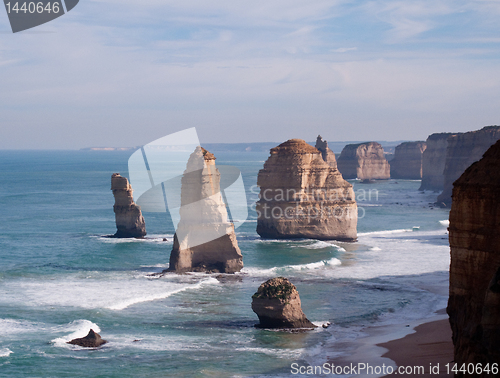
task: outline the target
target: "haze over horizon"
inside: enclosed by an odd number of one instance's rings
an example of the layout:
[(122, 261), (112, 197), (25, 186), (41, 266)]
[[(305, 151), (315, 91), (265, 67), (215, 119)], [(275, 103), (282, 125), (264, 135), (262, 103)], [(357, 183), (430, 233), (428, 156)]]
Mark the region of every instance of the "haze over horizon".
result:
[(196, 126), (201, 143), (282, 142), (293, 137), (313, 141), (319, 133), (328, 141), (423, 140), (433, 132), (462, 132), (500, 123), (500, 2), (493, 0), (420, 0), (409, 2), (393, 0), (347, 1), (341, 0), (209, 1), (195, 0), (182, 2), (170, 0), (82, 0), (71, 12), (51, 22), (23, 32), (12, 34), (5, 11), (0, 17), (1, 149), (74, 149), (97, 146), (124, 147), (142, 145), (168, 134)]

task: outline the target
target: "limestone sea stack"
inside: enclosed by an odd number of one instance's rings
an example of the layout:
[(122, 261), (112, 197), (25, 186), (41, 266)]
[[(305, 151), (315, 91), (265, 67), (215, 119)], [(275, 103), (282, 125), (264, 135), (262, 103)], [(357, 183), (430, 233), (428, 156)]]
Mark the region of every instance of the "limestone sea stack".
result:
[[(485, 153), (483, 158), (468, 168), (454, 184), (453, 193), (453, 201), (450, 213), (449, 238), (451, 250), (450, 281), (450, 295), (447, 309), (453, 334), (454, 350), (454, 360), (460, 368), (463, 364), (487, 364), (500, 363), (500, 193), (500, 140)], [(478, 374), (472, 376), (488, 376)]]
[(260, 323), (258, 327), (267, 328), (306, 328), (311, 329), (317, 327), (307, 319), (302, 310), (299, 294), (296, 288), (287, 278), (282, 277), (278, 277), (269, 280), (260, 285), (256, 293), (252, 297), (252, 310), (258, 315)]
[(450, 206), (452, 199), (453, 182), (458, 179), (465, 170), (468, 167), (474, 162), (478, 161), (488, 149), (492, 145), (500, 138), (500, 126), (488, 126), (479, 130), (464, 133), (460, 133), (449, 137), (447, 146), (446, 159), (443, 175), (444, 175), (444, 184), (443, 191), (438, 197), (437, 202)]
[(426, 148), (423, 153), (422, 166), (422, 181), (419, 190), (424, 191), (422, 190), (442, 191), (444, 184), (444, 170), (446, 159), (446, 154), (448, 142), (447, 141), (450, 136), (455, 135), (452, 133), (434, 133), (429, 136), (426, 141)]
[(201, 147), (197, 147), (195, 151), (190, 155), (185, 172), (181, 180), (181, 196), (180, 219), (174, 238), (173, 248), (170, 257), (170, 265), (168, 270), (177, 272), (198, 271), (232, 273), (240, 271), (243, 266), (242, 255), (237, 242), (233, 224), (229, 221), (226, 207), (220, 189), (220, 173), (215, 164), (215, 156)]
[(133, 202), (133, 190), (127, 178), (122, 176), (118, 173), (114, 173), (111, 178), (111, 189), (113, 193), (115, 201), (114, 208), (117, 231), (114, 235), (114, 237), (121, 238), (143, 238), (146, 234), (146, 230), (144, 218), (143, 218), (140, 207)]
[(384, 151), (381, 145), (376, 142), (365, 142), (367, 143), (351, 144), (345, 146), (338, 159), (337, 164), (339, 170), (345, 179), (358, 179), (367, 181), (374, 180), (384, 180), (390, 178), (390, 166), (384, 155)]
[(307, 238), (327, 240), (331, 239), (347, 241), (355, 241), (357, 237), (357, 207), (352, 185), (343, 179), (339, 171), (325, 162), (319, 150), (300, 139), (291, 139), (270, 150), (271, 154), (258, 174), (257, 184), (260, 188), (260, 198), (256, 205), (256, 210), (258, 215), (257, 232), (263, 238)]
[(414, 141), (412, 142), (405, 142), (396, 146), (394, 158), (390, 162), (390, 176), (394, 179), (403, 179), (420, 180), (422, 177), (422, 163), (423, 153), (426, 148), (426, 143), (422, 141)]
[(102, 339), (100, 335), (91, 329), (90, 330), (86, 337), (81, 338), (77, 338), (72, 340), (66, 343), (76, 345), (88, 348), (96, 348), (101, 346), (108, 342), (107, 341)]
[(318, 135), (315, 146), (321, 153), (323, 160), (331, 167), (335, 169), (337, 169), (337, 164), (334, 152), (328, 147), (328, 142), (325, 140), (319, 135)]

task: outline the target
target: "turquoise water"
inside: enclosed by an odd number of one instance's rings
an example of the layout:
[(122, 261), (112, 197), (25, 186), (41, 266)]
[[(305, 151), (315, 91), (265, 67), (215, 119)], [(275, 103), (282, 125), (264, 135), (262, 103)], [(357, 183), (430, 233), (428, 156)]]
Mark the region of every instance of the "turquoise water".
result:
[[(112, 194), (110, 190), (110, 177), (115, 171), (126, 175), (129, 152), (77, 151), (0, 151), (0, 206), (2, 210), (0, 241), (0, 377), (68, 377), (88, 375), (99, 377), (206, 377), (290, 376), (291, 362), (310, 363), (347, 352), (344, 341), (359, 338), (363, 326), (393, 323), (430, 315), (445, 303), (445, 298), (423, 289), (426, 284), (446, 280), (449, 261), (446, 227), (447, 210), (430, 208), (436, 194), (418, 192), (419, 181), (390, 181), (367, 185), (353, 182), (361, 210), (358, 230), (360, 234), (358, 243), (340, 243), (309, 240), (261, 240), (256, 233), (255, 213), (252, 209), (257, 174), (268, 154), (257, 152), (216, 152), (217, 163), (237, 166), (242, 171), (250, 207), (250, 218), (236, 231), (246, 266), (241, 273), (221, 278), (205, 274), (169, 275), (154, 279), (148, 274), (163, 271), (168, 265), (174, 230), (167, 213), (144, 213), (149, 237), (145, 240), (111, 239), (101, 237), (115, 232)], [(319, 324), (330, 321), (332, 326), (305, 333), (276, 332), (254, 328), (257, 318), (251, 309), (251, 296), (262, 282), (277, 275), (287, 276), (298, 287), (304, 311), (310, 320)], [(97, 350), (88, 350), (67, 344), (70, 339), (85, 336), (90, 327), (99, 333), (109, 343)]]

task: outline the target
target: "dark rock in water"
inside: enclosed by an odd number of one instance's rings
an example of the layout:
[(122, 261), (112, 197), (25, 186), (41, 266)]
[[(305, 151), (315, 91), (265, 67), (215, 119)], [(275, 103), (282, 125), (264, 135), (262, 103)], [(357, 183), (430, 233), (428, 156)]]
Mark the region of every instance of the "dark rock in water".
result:
[[(464, 363), (473, 366), (500, 363), (500, 192), (500, 140), (486, 152), (481, 160), (471, 165), (454, 184), (449, 227), (449, 239), (451, 250), (450, 281), (450, 293), (447, 311), (453, 333), (454, 353), (454, 360), (460, 368)], [(487, 374), (468, 374), (460, 372), (457, 376), (488, 376)]]
[(252, 297), (252, 310), (258, 315), (260, 322), (259, 327), (264, 328), (303, 328), (312, 329), (317, 327), (307, 319), (301, 308), (301, 301), (296, 287), (283, 277), (278, 277), (269, 280), (260, 285), (257, 292)]
[(107, 341), (102, 339), (100, 335), (96, 333), (91, 329), (90, 330), (88, 334), (88, 335), (82, 338), (77, 338), (72, 340), (67, 343), (80, 346), (88, 348), (96, 348), (105, 344)]
[(126, 177), (122, 177), (119, 173), (113, 173), (111, 180), (111, 187), (115, 200), (114, 208), (117, 231), (113, 236), (117, 238), (143, 238), (146, 234), (145, 222), (139, 206), (134, 203), (132, 194), (133, 190)]

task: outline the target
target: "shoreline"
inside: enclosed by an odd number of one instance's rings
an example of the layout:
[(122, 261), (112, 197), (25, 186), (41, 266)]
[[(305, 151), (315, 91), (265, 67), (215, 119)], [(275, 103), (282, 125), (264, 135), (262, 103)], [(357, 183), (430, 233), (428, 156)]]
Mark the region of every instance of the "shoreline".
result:
[[(447, 374), (446, 364), (453, 362), (453, 352), (452, 333), (448, 318), (424, 323), (414, 328), (414, 333), (409, 334), (405, 337), (376, 345), (388, 349), (382, 356), (390, 359), (396, 363), (396, 365), (403, 367), (422, 367), (425, 374), (404, 374), (404, 376), (423, 377), (452, 377), (453, 373)], [(389, 377), (395, 375), (394, 373), (383, 377)]]
[[(364, 372), (359, 371), (354, 374), (344, 376), (369, 377), (390, 377), (398, 375), (412, 377), (453, 377), (453, 374), (447, 375), (445, 365), (453, 360), (453, 346), (451, 338), (451, 329), (449, 325), (448, 317), (443, 309), (436, 312), (434, 316), (416, 320), (406, 323), (369, 327), (363, 330), (368, 336), (356, 340), (350, 354), (328, 358), (328, 363), (332, 363), (336, 366), (346, 367), (352, 365), (356, 366), (361, 363), (374, 368), (383, 366), (393, 368), (394, 374), (389, 374), (387, 370)], [(425, 374), (396, 374), (399, 366), (424, 367)], [(439, 364), (439, 374), (434, 370), (432, 375), (428, 374), (431, 366), (435, 367)]]

